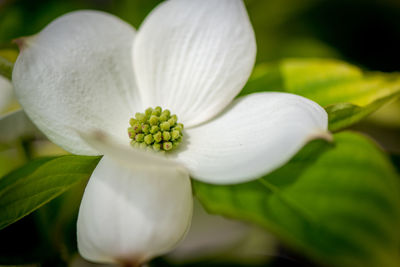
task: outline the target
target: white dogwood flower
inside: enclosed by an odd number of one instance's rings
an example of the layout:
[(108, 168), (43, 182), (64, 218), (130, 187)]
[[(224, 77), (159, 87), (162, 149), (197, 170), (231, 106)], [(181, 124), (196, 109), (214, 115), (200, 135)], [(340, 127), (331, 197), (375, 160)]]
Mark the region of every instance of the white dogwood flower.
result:
[[(183, 237), (190, 223), (192, 208), (192, 197), (189, 177), (210, 183), (221, 184), (245, 182), (259, 177), (283, 165), (308, 141), (327, 131), (327, 114), (319, 105), (302, 97), (284, 93), (258, 93), (233, 100), (247, 81), (255, 61), (256, 47), (254, 33), (242, 0), (170, 0), (162, 3), (147, 17), (137, 33), (131, 26), (111, 15), (95, 11), (78, 11), (60, 17), (35, 36), (25, 40), (13, 71), (13, 81), (18, 99), (30, 118), (51, 140), (71, 153), (86, 155), (104, 155), (90, 179), (81, 204), (78, 221), (78, 248), (83, 257), (94, 262), (118, 262), (130, 266), (141, 264), (174, 248)], [(135, 147), (164, 148), (165, 153), (148, 153)], [(158, 107), (169, 110), (178, 116), (161, 118)], [(168, 140), (178, 140), (178, 147)], [(132, 130), (137, 122), (141, 128)], [(162, 125), (170, 117), (173, 121)], [(129, 144), (134, 139), (135, 148)]]

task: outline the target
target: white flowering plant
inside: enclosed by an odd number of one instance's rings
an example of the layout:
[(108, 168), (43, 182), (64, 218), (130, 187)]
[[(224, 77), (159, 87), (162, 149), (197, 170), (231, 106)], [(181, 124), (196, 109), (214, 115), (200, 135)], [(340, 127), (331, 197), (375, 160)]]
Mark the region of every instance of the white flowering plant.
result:
[[(254, 67), (256, 59), (256, 38), (244, 3), (240, 0), (169, 0), (155, 7), (137, 30), (116, 16), (100, 11), (75, 11), (58, 17), (37, 34), (16, 39), (20, 52), (12, 68), (12, 76), (8, 75), (22, 110), (0, 117), (2, 143), (19, 136), (23, 129), (15, 130), (16, 121), (32, 121), (44, 136), (71, 154), (63, 156), (36, 159), (0, 178), (0, 227), (5, 229), (58, 196), (71, 194), (77, 185), (85, 188), (76, 219), (77, 239), (75, 245), (81, 257), (90, 262), (126, 266), (144, 266), (156, 258), (180, 249), (186, 237), (190, 238), (194, 196), (209, 213), (243, 221), (266, 229), (287, 246), (306, 255), (314, 261), (336, 266), (394, 266), (399, 259), (398, 248), (400, 235), (392, 233), (400, 219), (400, 207), (398, 175), (383, 152), (367, 138), (344, 129), (354, 124), (400, 94), (400, 76), (395, 74), (365, 73), (358, 68), (340, 61), (323, 59), (286, 59), (274, 64), (261, 64)], [(6, 76), (10, 67), (6, 63), (2, 73)]]

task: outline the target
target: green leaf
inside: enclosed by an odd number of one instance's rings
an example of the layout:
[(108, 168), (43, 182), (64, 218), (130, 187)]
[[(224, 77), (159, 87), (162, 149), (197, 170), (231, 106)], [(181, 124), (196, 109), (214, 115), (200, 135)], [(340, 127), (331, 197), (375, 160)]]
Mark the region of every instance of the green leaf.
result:
[(3, 177), (0, 180), (0, 229), (4, 228), (35, 210), (56, 197), (63, 193), (70, 188), (86, 179), (88, 179), (99, 161), (100, 157), (67, 155), (69, 156), (64, 156), (49, 158), (44, 158), (33, 161)]
[(0, 56), (0, 75), (1, 75), (11, 80), (12, 75), (13, 63), (5, 58)]
[(2, 242), (0, 244), (0, 262), (1, 266), (7, 265), (5, 266), (13, 265), (11, 266), (26, 264), (33, 264), (46, 261), (45, 259), (53, 258), (55, 254), (54, 252), (54, 248), (48, 241), (46, 237), (40, 233), (36, 217), (36, 212), (34, 212), (0, 231), (0, 238)]
[(15, 62), (17, 58), (19, 53), (18, 50), (12, 49), (0, 49), (0, 57), (1, 57), (9, 61), (10, 62), (15, 63)]
[(287, 59), (275, 64), (262, 64), (256, 67), (248, 83), (239, 95), (246, 95), (253, 92), (272, 91), (282, 91), (297, 94), (308, 98), (325, 107), (328, 113), (331, 131), (337, 131), (356, 123), (388, 102), (399, 96), (400, 92), (400, 74), (370, 73), (364, 73), (358, 68), (349, 64), (337, 60), (319, 59)]
[(352, 125), (363, 119), (365, 117), (377, 110), (384, 105), (398, 98), (399, 94), (395, 92), (395, 94), (384, 97), (373, 102), (363, 107), (347, 103), (342, 103), (338, 104), (330, 105), (325, 108), (328, 114), (329, 118), (329, 131), (337, 131)]
[(79, 207), (87, 180), (83, 179), (82, 181), (48, 203), (21, 219), (5, 228), (0, 231), (0, 265), (11, 265), (32, 264), (44, 266), (66, 266), (66, 264), (77, 252), (76, 225)]
[(322, 141), (313, 141), (304, 148), (286, 165), (261, 179), (247, 183), (227, 186), (216, 186), (194, 181), (195, 194), (209, 212), (247, 221), (260, 225), (271, 231), (286, 244), (320, 262), (334, 266), (398, 266), (400, 246), (400, 199), (398, 177), (393, 167), (382, 151), (366, 137), (350, 132), (335, 134), (335, 141), (333, 145)]
[(259, 64), (254, 68), (250, 78), (243, 89), (238, 96), (242, 96), (247, 95), (252, 93), (268, 91), (285, 91), (284, 85), (284, 81), (282, 75), (279, 64)]

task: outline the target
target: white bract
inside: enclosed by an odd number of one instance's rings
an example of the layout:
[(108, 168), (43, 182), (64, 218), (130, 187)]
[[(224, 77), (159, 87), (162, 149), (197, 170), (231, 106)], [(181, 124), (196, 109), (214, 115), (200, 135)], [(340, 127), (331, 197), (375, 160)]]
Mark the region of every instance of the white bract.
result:
[[(218, 184), (240, 183), (257, 178), (283, 165), (308, 141), (327, 131), (327, 114), (319, 105), (302, 97), (284, 93), (258, 93), (233, 100), (247, 81), (255, 61), (256, 47), (254, 33), (242, 0), (170, 0), (162, 3), (148, 16), (137, 33), (131, 26), (111, 15), (96, 11), (82, 11), (70, 13), (55, 20), (37, 35), (26, 40), (13, 70), (13, 80), (18, 99), (30, 118), (51, 140), (72, 153), (84, 155), (104, 155), (91, 177), (83, 198), (78, 219), (78, 247), (83, 257), (91, 261), (139, 264), (174, 248), (183, 237), (190, 223), (192, 208), (192, 196), (189, 176), (202, 181)], [(162, 155), (144, 152), (130, 147), (127, 132), (130, 118), (149, 107), (158, 106), (172, 111), (185, 126), (184, 138), (178, 149)]]

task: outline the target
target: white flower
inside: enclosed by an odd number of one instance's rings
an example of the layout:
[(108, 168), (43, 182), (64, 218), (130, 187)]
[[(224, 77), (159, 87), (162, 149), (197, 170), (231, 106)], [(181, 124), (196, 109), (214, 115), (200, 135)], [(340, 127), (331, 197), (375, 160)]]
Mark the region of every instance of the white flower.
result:
[[(283, 165), (308, 141), (327, 130), (327, 113), (315, 103), (300, 96), (282, 93), (258, 93), (232, 101), (246, 82), (252, 70), (256, 53), (255, 37), (243, 3), (239, 0), (170, 0), (162, 3), (148, 16), (138, 32), (116, 17), (98, 11), (82, 11), (70, 13), (55, 20), (36, 36), (26, 40), (13, 71), (13, 80), (18, 99), (30, 118), (51, 140), (72, 153), (87, 155), (105, 154), (91, 177), (82, 201), (78, 222), (78, 246), (83, 258), (98, 262), (116, 262), (138, 264), (171, 250), (183, 237), (190, 223), (192, 208), (192, 198), (189, 176), (207, 182), (221, 184), (244, 182), (257, 178)], [(179, 148), (162, 156), (130, 148), (127, 133), (128, 121), (136, 113), (155, 106), (171, 109), (185, 126), (184, 139)]]

